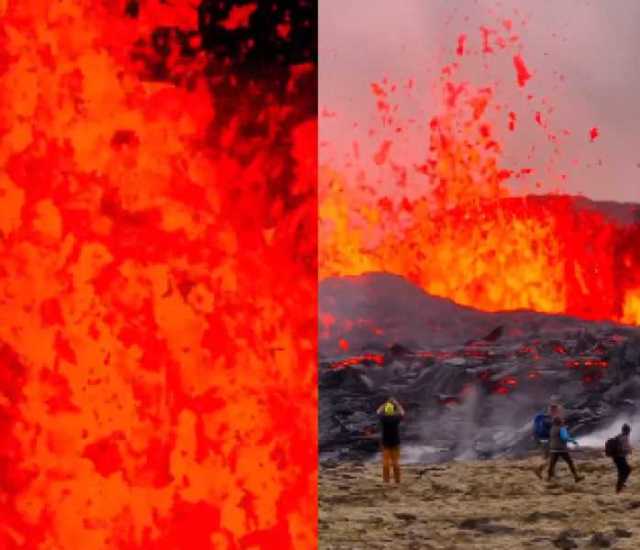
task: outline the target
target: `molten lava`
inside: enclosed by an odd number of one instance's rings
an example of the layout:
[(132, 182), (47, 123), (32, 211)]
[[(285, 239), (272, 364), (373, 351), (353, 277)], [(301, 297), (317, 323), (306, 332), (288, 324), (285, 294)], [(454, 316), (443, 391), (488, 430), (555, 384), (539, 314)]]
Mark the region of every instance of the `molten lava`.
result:
[[(286, 11), (261, 1), (235, 9), (227, 1), (196, 4), (163, 1), (0, 1), (0, 212), (0, 548), (8, 550), (44, 548), (139, 549), (310, 548), (315, 545), (316, 452), (315, 407), (316, 178), (315, 69), (313, 62), (270, 63), (269, 45), (278, 51), (278, 61), (289, 51), (304, 52), (311, 62), (313, 48), (289, 43), (283, 24), (296, 38), (313, 32), (314, 19), (301, 23), (292, 3)], [(255, 24), (266, 21), (273, 27), (256, 33)], [(221, 38), (243, 42), (223, 44)]]
[[(494, 86), (473, 87), (469, 82), (456, 82), (457, 62), (441, 70), (441, 109), (429, 122), (428, 153), (423, 165), (402, 166), (392, 158), (392, 142), (384, 135), (373, 163), (389, 165), (398, 177), (395, 191), (380, 191), (370, 184), (373, 177), (364, 165), (356, 182), (346, 180), (337, 169), (325, 165), (320, 171), (320, 279), (378, 271), (401, 275), (422, 287), (426, 292), (486, 311), (526, 309), (549, 313), (564, 313), (587, 319), (602, 319), (640, 325), (640, 223), (622, 222), (600, 211), (587, 200), (561, 195), (513, 197), (506, 181), (531, 176), (532, 168), (507, 169), (502, 156), (503, 146), (496, 130), (495, 112), (507, 112), (508, 137), (515, 135), (517, 112), (496, 103)], [(498, 31), (481, 28), (482, 54), (495, 53), (494, 45), (517, 43), (513, 36), (498, 42)], [(517, 73), (513, 83), (522, 88), (531, 77), (520, 50), (512, 57)], [(383, 96), (389, 106), (392, 83), (375, 86), (376, 101)], [(538, 119), (551, 141), (558, 142), (540, 115)], [(458, 56), (467, 55), (459, 43), (456, 52)], [(412, 198), (404, 191), (408, 185), (415, 194)], [(381, 114), (384, 120), (391, 109), (387, 106)]]

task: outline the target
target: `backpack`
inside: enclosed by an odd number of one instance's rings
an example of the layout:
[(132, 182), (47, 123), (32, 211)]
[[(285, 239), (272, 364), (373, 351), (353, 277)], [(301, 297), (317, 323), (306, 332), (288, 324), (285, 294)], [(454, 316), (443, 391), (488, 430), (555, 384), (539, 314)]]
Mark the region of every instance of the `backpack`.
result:
[(535, 437), (540, 440), (544, 440), (549, 439), (550, 435), (552, 421), (550, 416), (542, 412), (537, 414), (534, 418), (533, 423), (533, 429)]
[(605, 443), (605, 455), (609, 457), (619, 456), (622, 450), (621, 448), (621, 444), (620, 440), (618, 436), (607, 439)]

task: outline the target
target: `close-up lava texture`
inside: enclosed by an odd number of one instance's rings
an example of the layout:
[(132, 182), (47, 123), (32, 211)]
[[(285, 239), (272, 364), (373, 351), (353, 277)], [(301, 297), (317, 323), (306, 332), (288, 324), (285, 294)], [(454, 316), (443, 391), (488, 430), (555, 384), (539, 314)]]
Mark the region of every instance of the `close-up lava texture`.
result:
[(317, 458), (316, 408), (317, 174), (316, 7), (308, 0), (264, 1), (58, 0), (0, 1), (0, 521), (0, 549), (159, 549), (311, 548), (315, 543)]

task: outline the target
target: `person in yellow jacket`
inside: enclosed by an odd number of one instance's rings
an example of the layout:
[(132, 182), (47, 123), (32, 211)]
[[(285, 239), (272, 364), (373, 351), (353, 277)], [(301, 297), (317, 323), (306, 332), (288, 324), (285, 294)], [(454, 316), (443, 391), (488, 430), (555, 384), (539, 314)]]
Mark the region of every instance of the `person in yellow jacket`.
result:
[(400, 483), (400, 468), (399, 464), (400, 446), (400, 442), (399, 425), (404, 416), (405, 411), (395, 398), (390, 397), (386, 402), (380, 405), (376, 411), (381, 423), (381, 442), (383, 466), (383, 478), (384, 482), (390, 482), (390, 470), (393, 469), (394, 481)]

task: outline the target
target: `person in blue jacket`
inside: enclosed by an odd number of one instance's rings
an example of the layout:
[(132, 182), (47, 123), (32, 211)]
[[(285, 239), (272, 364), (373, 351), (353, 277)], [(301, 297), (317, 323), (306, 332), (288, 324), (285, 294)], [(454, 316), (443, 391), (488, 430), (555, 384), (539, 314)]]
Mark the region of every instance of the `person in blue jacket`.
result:
[(539, 479), (542, 479), (544, 470), (548, 468), (550, 456), (549, 443), (549, 433), (554, 418), (559, 417), (564, 420), (565, 413), (559, 397), (555, 395), (551, 397), (547, 410), (536, 415), (534, 422), (540, 420), (541, 424), (539, 433), (534, 433), (538, 448), (541, 450), (542, 460), (540, 464), (533, 469)]
[(562, 458), (568, 465), (573, 475), (576, 482), (582, 481), (584, 477), (579, 475), (569, 453), (568, 443), (572, 443), (577, 446), (577, 442), (569, 433), (561, 417), (554, 417), (552, 424), (549, 440), (550, 459), (548, 473), (548, 481), (554, 477), (556, 464), (559, 458)]

